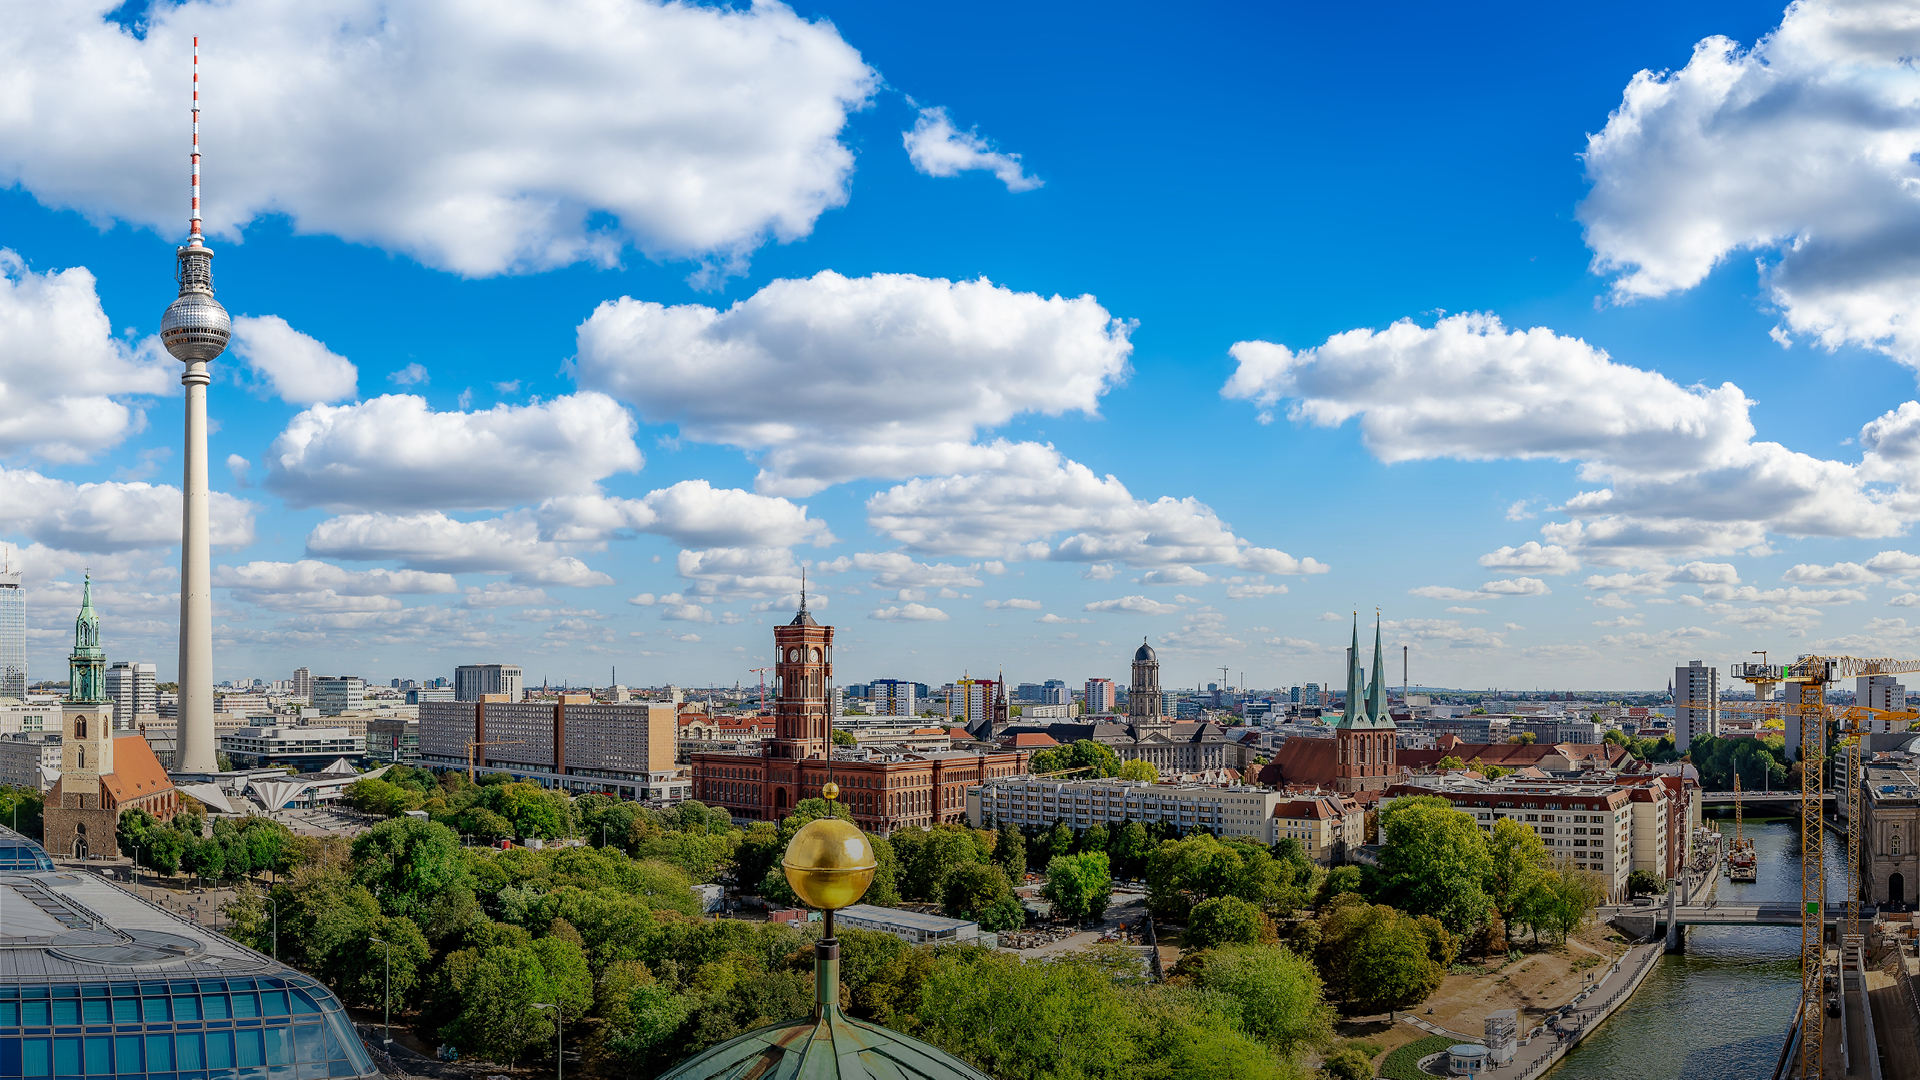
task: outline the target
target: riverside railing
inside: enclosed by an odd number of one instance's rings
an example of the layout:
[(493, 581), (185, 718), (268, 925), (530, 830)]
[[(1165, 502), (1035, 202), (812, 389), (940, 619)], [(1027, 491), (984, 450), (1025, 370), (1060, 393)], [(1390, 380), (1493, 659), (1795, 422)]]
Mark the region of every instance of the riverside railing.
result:
[[(1611, 992), (1598, 1006), (1582, 1007), (1575, 1015), (1585, 1015), (1580, 1031), (1561, 1038), (1543, 1055), (1528, 1063), (1521, 1072), (1514, 1074), (1512, 1080), (1526, 1080), (1557, 1064), (1561, 1057), (1591, 1030), (1593, 1024), (1606, 1015), (1635, 989), (1648, 968), (1660, 958), (1661, 949), (1648, 949), (1631, 975)], [(1621, 969), (1617, 963), (1610, 975), (1619, 973)]]

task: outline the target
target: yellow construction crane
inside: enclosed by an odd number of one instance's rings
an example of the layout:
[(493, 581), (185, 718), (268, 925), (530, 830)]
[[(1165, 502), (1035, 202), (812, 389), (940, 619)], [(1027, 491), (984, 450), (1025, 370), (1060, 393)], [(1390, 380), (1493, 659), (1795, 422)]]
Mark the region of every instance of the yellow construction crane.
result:
[(493, 740), (495, 741), (478, 742), (470, 741), (466, 743), (469, 782), (474, 782), (476, 769), (475, 750), (480, 748), (510, 745), (525, 745), (525, 740)]
[(1839, 733), (1847, 750), (1848, 850), (1847, 935), (1858, 936), (1860, 773), (1860, 721), (1871, 717), (1877, 710), (1826, 706), (1827, 685), (1849, 679), (1920, 671), (1920, 661), (1812, 655), (1804, 656), (1789, 664), (1773, 665), (1764, 662), (1733, 664), (1732, 676), (1753, 685), (1757, 704), (1770, 698), (1775, 685), (1785, 684), (1789, 695), (1782, 714), (1796, 715), (1800, 722), (1802, 774), (1801, 805), (1801, 1034), (1799, 1074), (1805, 1080), (1818, 1080), (1824, 1058), (1825, 888), (1822, 811), (1828, 722), (1839, 721)]

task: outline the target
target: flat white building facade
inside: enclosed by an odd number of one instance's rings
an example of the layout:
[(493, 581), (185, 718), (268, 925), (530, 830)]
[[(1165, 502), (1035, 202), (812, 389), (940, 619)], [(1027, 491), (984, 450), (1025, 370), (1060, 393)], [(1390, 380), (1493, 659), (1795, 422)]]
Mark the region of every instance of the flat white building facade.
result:
[(1718, 669), (1695, 660), (1675, 669), (1673, 694), (1675, 707), (1674, 734), (1677, 749), (1683, 752), (1689, 749), (1693, 739), (1705, 736), (1717, 736), (1719, 732), (1719, 700)]

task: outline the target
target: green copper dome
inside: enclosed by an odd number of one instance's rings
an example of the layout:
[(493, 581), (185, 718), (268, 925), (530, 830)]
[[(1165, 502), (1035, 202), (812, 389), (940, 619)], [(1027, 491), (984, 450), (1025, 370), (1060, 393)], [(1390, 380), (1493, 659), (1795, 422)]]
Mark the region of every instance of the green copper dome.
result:
[(837, 941), (825, 940), (816, 945), (816, 1005), (814, 1015), (760, 1028), (715, 1046), (663, 1073), (658, 1080), (991, 1080), (989, 1076), (928, 1044), (879, 1026), (850, 1018), (837, 1007), (839, 957)]

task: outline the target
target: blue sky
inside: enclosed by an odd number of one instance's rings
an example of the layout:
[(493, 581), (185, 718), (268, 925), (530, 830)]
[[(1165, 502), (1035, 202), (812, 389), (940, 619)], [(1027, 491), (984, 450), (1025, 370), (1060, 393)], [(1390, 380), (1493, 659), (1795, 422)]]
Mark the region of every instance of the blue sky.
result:
[(1901, 241), (1919, 231), (1914, 11), (1831, 3), (1782, 12), (1752, 5), (1498, 6), (992, 6), (953, 10), (858, 4), (664, 9), (646, 3), (475, 5), (328, 0), (293, 13), (246, 1), (219, 6), (17, 8), (0, 26), (9, 55), (36, 57), (0, 127), (0, 410), (0, 534), (28, 575), (34, 676), (59, 676), (80, 571), (95, 569), (111, 655), (172, 666), (177, 598), (178, 366), (152, 349), (185, 219), (187, 36), (202, 34), (206, 205), (221, 299), (241, 322), (212, 394), (218, 677), (284, 677), (294, 667), (419, 679), (467, 662), (511, 661), (559, 682), (749, 682), (804, 563), (844, 641), (841, 678), (1120, 678), (1133, 641), (1155, 640), (1172, 683), (1335, 681), (1350, 612), (1379, 609), (1419, 682), (1459, 686), (1652, 687), (1689, 659), (1822, 650), (1909, 655), (1917, 406), (1916, 293)]

